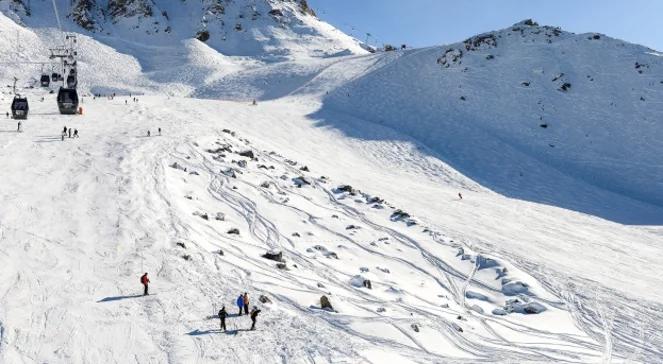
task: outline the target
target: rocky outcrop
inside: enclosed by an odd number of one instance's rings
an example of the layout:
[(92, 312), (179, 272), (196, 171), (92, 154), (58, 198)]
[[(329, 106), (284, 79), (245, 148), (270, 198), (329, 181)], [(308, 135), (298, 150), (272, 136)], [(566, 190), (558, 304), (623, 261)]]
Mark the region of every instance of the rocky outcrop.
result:
[(91, 31), (96, 29), (95, 15), (94, 13), (97, 9), (97, 5), (95, 0), (75, 0), (72, 4), (72, 9), (69, 15), (73, 21), (84, 29)]
[(153, 2), (149, 0), (108, 0), (108, 14), (114, 18), (121, 17), (132, 17), (136, 16), (149, 17), (153, 16)]

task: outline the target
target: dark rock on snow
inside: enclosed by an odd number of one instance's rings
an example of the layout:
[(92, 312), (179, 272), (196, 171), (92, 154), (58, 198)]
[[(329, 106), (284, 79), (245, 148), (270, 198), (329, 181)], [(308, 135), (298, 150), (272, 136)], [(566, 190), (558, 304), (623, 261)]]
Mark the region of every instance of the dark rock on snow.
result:
[(281, 252), (268, 252), (261, 256), (263, 257), (263, 258), (279, 262), (283, 262), (285, 261), (283, 258), (283, 253)]
[(334, 310), (332, 305), (331, 305), (330, 301), (327, 296), (324, 296), (324, 295), (320, 297), (320, 304), (321, 308), (327, 310), (332, 311)]

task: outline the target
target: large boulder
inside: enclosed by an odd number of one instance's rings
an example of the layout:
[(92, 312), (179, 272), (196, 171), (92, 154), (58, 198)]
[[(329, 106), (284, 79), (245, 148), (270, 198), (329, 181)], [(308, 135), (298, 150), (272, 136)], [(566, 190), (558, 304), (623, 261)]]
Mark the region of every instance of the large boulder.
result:
[(320, 304), (321, 308), (330, 311), (334, 311), (329, 299), (327, 296), (324, 295), (320, 297)]
[(303, 176), (299, 176), (292, 179), (293, 183), (299, 188), (305, 186), (313, 184), (305, 177)]
[(270, 251), (262, 255), (263, 258), (271, 260), (278, 262), (282, 262), (286, 261), (283, 259), (283, 253), (281, 252)]
[(527, 293), (528, 291), (529, 286), (525, 283), (517, 281), (515, 282), (510, 282), (502, 286), (502, 293), (508, 296), (514, 296)]
[(483, 269), (495, 267), (499, 266), (499, 264), (496, 260), (482, 256), (483, 255), (478, 255), (476, 258), (476, 263), (478, 267), (478, 269)]
[(371, 288), (367, 286), (372, 286), (369, 280), (360, 275), (356, 275), (351, 278), (350, 282), (352, 286), (360, 288), (364, 287), (369, 288)]
[(338, 194), (341, 193), (348, 193), (353, 195), (357, 192), (353, 189), (353, 187), (349, 185), (340, 185), (333, 190), (333, 192)]
[(246, 151), (241, 151), (238, 153), (240, 156), (247, 157), (247, 158), (254, 159), (255, 157), (255, 155), (253, 151), (251, 150), (244, 150)]
[(398, 208), (390, 217), (391, 221), (395, 221), (393, 222), (404, 220), (410, 218), (410, 215), (407, 213), (399, 209)]

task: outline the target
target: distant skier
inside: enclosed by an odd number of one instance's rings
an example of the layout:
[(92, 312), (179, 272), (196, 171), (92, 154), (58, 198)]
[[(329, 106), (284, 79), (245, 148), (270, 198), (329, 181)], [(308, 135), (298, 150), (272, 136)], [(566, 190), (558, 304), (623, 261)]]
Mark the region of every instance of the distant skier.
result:
[(253, 106), (257, 106), (257, 101), (254, 99), (253, 98), (252, 104)]
[(74, 129), (74, 136), (72, 137), (76, 138), (79, 138), (78, 130), (76, 129)]
[(141, 276), (140, 281), (142, 285), (143, 283), (144, 289), (144, 296), (149, 295), (148, 290), (148, 286), (150, 282), (149, 278), (147, 277), (148, 273), (143, 273), (145, 274)]
[(250, 305), (248, 293), (245, 292), (243, 297), (244, 311), (246, 315), (249, 315), (249, 303)]
[(61, 132), (61, 140), (64, 141), (66, 134), (64, 131), (62, 134)]
[(242, 312), (244, 305), (244, 301), (243, 296), (241, 293), (237, 299), (236, 303), (239, 308), (239, 316), (243, 315), (242, 314)]
[(250, 330), (255, 330), (255, 326), (257, 317), (258, 315), (261, 311), (255, 306), (254, 306), (251, 312), (250, 317), (252, 321), (252, 325)]
[(220, 329), (224, 331), (226, 331), (226, 327), (225, 320), (227, 316), (227, 313), (224, 305), (219, 312), (218, 314), (220, 321)]
[(65, 125), (63, 129), (63, 134), (66, 134), (68, 129), (67, 128)]
[(159, 126), (158, 131), (159, 136), (163, 135), (162, 134), (161, 129)]
[(458, 196), (461, 201), (463, 198), (461, 193), (459, 191)]
[(9, 112), (6, 112), (6, 118), (9, 118)]
[(72, 130), (70, 127), (68, 130), (68, 137), (71, 138), (72, 136)]
[(151, 133), (149, 129), (147, 132), (147, 137), (150, 137), (151, 135)]
[(21, 123), (20, 119), (17, 124), (18, 124), (17, 127), (17, 132), (21, 132), (22, 121)]

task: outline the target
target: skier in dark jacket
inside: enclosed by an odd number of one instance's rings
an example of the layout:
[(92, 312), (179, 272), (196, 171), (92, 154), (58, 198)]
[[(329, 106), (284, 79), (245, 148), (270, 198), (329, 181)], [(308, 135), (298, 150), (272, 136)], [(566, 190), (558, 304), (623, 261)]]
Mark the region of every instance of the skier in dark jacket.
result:
[(250, 317), (252, 321), (252, 325), (250, 330), (255, 330), (255, 327), (257, 316), (261, 311), (255, 306), (254, 306), (251, 312)]
[(241, 293), (237, 299), (236, 303), (239, 308), (239, 316), (243, 315), (242, 314), (242, 310), (244, 306), (244, 301), (243, 296)]
[(148, 286), (150, 282), (149, 278), (147, 276), (148, 273), (144, 273), (144, 275), (142, 275), (140, 279), (142, 285), (143, 283), (144, 287), (144, 296), (149, 294), (148, 291)]
[(226, 331), (226, 327), (225, 320), (227, 316), (227, 313), (224, 305), (219, 312), (218, 314), (220, 321), (220, 329), (224, 331)]

